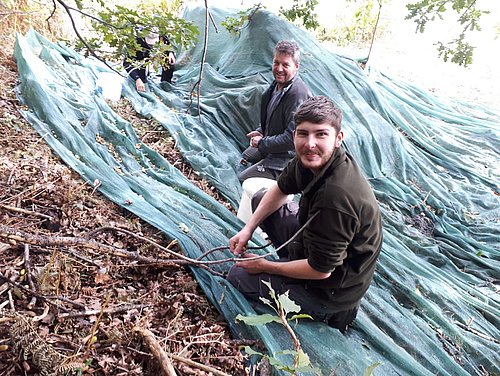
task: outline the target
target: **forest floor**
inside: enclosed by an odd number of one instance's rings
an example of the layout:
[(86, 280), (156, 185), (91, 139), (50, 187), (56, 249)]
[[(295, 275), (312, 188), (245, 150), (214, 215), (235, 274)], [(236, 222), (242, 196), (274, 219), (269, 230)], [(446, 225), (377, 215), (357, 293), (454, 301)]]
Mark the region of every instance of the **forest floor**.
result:
[[(188, 269), (175, 264), (148, 265), (109, 251), (109, 246), (146, 256), (166, 258), (171, 257), (150, 241), (179, 252), (161, 232), (107, 199), (62, 162), (19, 113), (20, 105), (15, 94), (17, 68), (10, 49), (0, 52), (0, 217), (0, 375), (29, 375), (47, 371), (62, 375), (68, 370), (83, 371), (83, 375), (156, 375), (170, 363), (179, 375), (247, 375), (246, 360), (241, 350), (242, 342), (232, 338), (227, 324), (207, 299)], [(132, 123), (142, 141), (159, 152), (201, 188), (222, 202), (216, 191), (201, 179), (185, 164), (164, 130), (156, 122), (138, 117), (128, 102), (123, 98), (113, 106), (116, 112)], [(163, 359), (148, 346), (152, 341), (172, 356)], [(105, 227), (127, 229), (130, 233), (113, 231)], [(74, 239), (80, 239), (80, 245), (75, 244)]]

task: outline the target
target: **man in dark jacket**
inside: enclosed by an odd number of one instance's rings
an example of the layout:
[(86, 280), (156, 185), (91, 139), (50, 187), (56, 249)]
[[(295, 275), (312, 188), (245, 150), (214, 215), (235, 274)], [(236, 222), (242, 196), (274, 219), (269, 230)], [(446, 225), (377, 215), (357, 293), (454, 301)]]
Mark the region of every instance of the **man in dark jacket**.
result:
[[(147, 64), (154, 46), (159, 42), (169, 45), (168, 37), (164, 36), (160, 36), (155, 30), (150, 33), (144, 38), (137, 38), (137, 44), (141, 47), (136, 52), (135, 56), (126, 56), (123, 62), (123, 65), (131, 78), (135, 81), (137, 90), (142, 92), (145, 91), (145, 84), (147, 81), (148, 70), (147, 72)], [(175, 67), (176, 57), (174, 51), (166, 51), (165, 63), (162, 67), (161, 82), (165, 81), (171, 83)]]
[(311, 92), (298, 75), (300, 64), (300, 50), (297, 44), (291, 41), (279, 41), (275, 47), (272, 70), (274, 77), (274, 81), (262, 96), (260, 114), (260, 127), (246, 135), (250, 138), (250, 146), (243, 152), (242, 165), (254, 164), (242, 171), (239, 175), (240, 182), (252, 177), (262, 177), (275, 179), (294, 155), (292, 134), (295, 128), (293, 115), (298, 105), (311, 96)]
[[(321, 96), (308, 99), (299, 107), (295, 115), (296, 129), (294, 135), (294, 143), (297, 156), (289, 163), (273, 186), (262, 195), (254, 197), (256, 209), (242, 230), (230, 239), (230, 248), (236, 255), (243, 254), (244, 258), (232, 267), (227, 279), (244, 294), (255, 301), (264, 296), (270, 300), (269, 291), (263, 281), (269, 281), (276, 292), (282, 294), (289, 290), (289, 297), (302, 307), (302, 311), (342, 331), (346, 330), (356, 316), (361, 299), (365, 294), (372, 280), (383, 239), (380, 210), (372, 190), (357, 164), (341, 145), (344, 137), (341, 128), (342, 111), (328, 98)], [(278, 249), (279, 261), (271, 261), (243, 251), (258, 225), (265, 231)], [(301, 193), (300, 205), (287, 199), (287, 195)], [(293, 241), (286, 243), (295, 234)]]

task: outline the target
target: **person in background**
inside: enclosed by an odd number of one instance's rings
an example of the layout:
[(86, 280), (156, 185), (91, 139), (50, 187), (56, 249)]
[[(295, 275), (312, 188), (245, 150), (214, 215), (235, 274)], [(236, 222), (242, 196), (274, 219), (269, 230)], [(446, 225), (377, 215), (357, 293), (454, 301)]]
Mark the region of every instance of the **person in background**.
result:
[(261, 100), (260, 117), (260, 126), (255, 130), (247, 134), (250, 140), (250, 146), (243, 152), (241, 163), (245, 168), (238, 176), (241, 183), (248, 178), (259, 177), (275, 179), (294, 155), (292, 134), (295, 128), (293, 115), (298, 105), (311, 96), (310, 90), (298, 75), (300, 64), (300, 48), (294, 41), (280, 41), (275, 46), (272, 70), (274, 80), (270, 86), (264, 93)]
[[(383, 239), (381, 216), (378, 203), (370, 186), (354, 159), (341, 146), (344, 136), (341, 128), (342, 112), (328, 97), (318, 96), (305, 100), (295, 113), (294, 145), (297, 157), (292, 159), (271, 188), (256, 193), (253, 199), (254, 212), (241, 231), (229, 240), (230, 249), (235, 255), (243, 255), (230, 270), (227, 278), (236, 288), (249, 298), (256, 301), (261, 297), (271, 299), (268, 288), (262, 281), (269, 281), (273, 289), (280, 295), (289, 290), (289, 297), (302, 308), (302, 312), (310, 314), (314, 319), (324, 321), (343, 332), (355, 319), (361, 299), (365, 295), (372, 280)], [(258, 225), (263, 229), (278, 250), (279, 260), (273, 261), (245, 252), (247, 245)], [(301, 193), (300, 204), (288, 199), (287, 195)], [(288, 243), (293, 235), (297, 236)]]
[[(148, 73), (147, 68), (147, 61), (150, 57), (152, 50), (157, 43), (169, 44), (168, 38), (166, 36), (158, 34), (157, 30), (152, 30), (145, 38), (137, 38), (137, 42), (141, 47), (134, 56), (126, 56), (123, 62), (123, 66), (130, 76), (135, 82), (137, 90), (141, 92), (145, 92), (145, 84), (147, 80)], [(161, 82), (167, 82), (172, 83), (173, 74), (175, 69), (176, 57), (174, 52), (170, 50), (166, 52), (165, 63), (162, 67)]]

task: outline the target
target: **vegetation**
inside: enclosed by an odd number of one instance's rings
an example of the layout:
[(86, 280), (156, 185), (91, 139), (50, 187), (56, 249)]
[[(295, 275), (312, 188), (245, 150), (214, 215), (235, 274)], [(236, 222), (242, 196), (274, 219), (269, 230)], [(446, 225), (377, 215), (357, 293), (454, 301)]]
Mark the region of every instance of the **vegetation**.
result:
[[(263, 325), (274, 322), (282, 325), (285, 329), (289, 333), (294, 345), (294, 350), (285, 350), (278, 353), (273, 356), (269, 356), (259, 352), (255, 351), (248, 346), (245, 347), (245, 352), (250, 355), (258, 355), (267, 359), (272, 366), (280, 370), (282, 370), (294, 375), (298, 372), (312, 372), (320, 374), (318, 369), (312, 367), (309, 357), (302, 349), (301, 345), (290, 324), (290, 322), (305, 318), (312, 319), (311, 315), (303, 314), (299, 314), (302, 308), (289, 298), (288, 291), (283, 294), (276, 294), (276, 293), (269, 282), (262, 282), (268, 287), (272, 301), (266, 298), (261, 297), (260, 300), (274, 311), (277, 315), (267, 314), (248, 316), (237, 315), (236, 319), (244, 322), (248, 325), (256, 326)], [(293, 356), (293, 364), (288, 364), (283, 356)]]
[(305, 2), (298, 0), (294, 0), (294, 3), (291, 8), (287, 9), (283, 7), (280, 7), (280, 11), (279, 13), (292, 22), (300, 20), (303, 26), (308, 30), (314, 30), (321, 26), (320, 25), (318, 20), (317, 15), (314, 10), (318, 3), (318, 0), (305, 0)]
[(339, 46), (356, 45), (364, 45), (371, 42), (377, 30), (377, 25), (379, 13), (382, 6), (381, 2), (375, 7), (375, 0), (367, 0), (356, 6), (352, 14), (340, 20), (335, 27), (328, 29), (323, 28), (318, 30), (318, 34), (317, 38), (322, 41), (329, 41), (334, 43)]
[(457, 20), (462, 29), (459, 36), (448, 42), (437, 41), (439, 56), (446, 61), (450, 61), (459, 65), (468, 66), (473, 62), (473, 51), (474, 47), (466, 41), (467, 32), (477, 31), (481, 30), (479, 22), (482, 15), (490, 13), (489, 11), (477, 9), (477, 0), (423, 0), (418, 2), (409, 4), (407, 6), (409, 13), (406, 19), (413, 19), (417, 25), (417, 31), (424, 32), (428, 23), (438, 19), (442, 20), (444, 15), (451, 8), (456, 14)]
[[(453, 14), (461, 28), (459, 35), (450, 41), (436, 41), (439, 56), (444, 60), (463, 66), (472, 64), (474, 47), (466, 40), (470, 32), (481, 30), (480, 25), (481, 16), (490, 12), (477, 7), (477, 0), (422, 0), (415, 3), (407, 3), (408, 14), (405, 19), (414, 21), (417, 26), (416, 31), (423, 33), (428, 23), (438, 20), (443, 20), (445, 14)], [(318, 0), (293, 0), (293, 5), (289, 8), (281, 7), (279, 13), (288, 20), (316, 32), (319, 39), (332, 41), (341, 46), (349, 44), (358, 44), (372, 41), (378, 26), (379, 12), (383, 4), (383, 0), (378, 0), (378, 9), (374, 6), (375, 0), (346, 0), (347, 2), (354, 3), (356, 7), (351, 18), (344, 19), (343, 25), (339, 25), (329, 31), (319, 24), (315, 11), (318, 4)], [(240, 19), (233, 19), (233, 24), (242, 23), (248, 19), (248, 13), (240, 13)]]
[(199, 33), (198, 28), (176, 15), (181, 2), (177, 1), (177, 7), (169, 6), (164, 0), (153, 5), (151, 1), (142, 2), (135, 9), (128, 6), (114, 5), (107, 3), (98, 10), (96, 17), (90, 15), (91, 10), (86, 10), (82, 7), (79, 11), (84, 15), (88, 15), (90, 26), (86, 34), (90, 36), (79, 38), (78, 49), (86, 48), (89, 53), (96, 52), (99, 57), (108, 60), (121, 60), (123, 55), (134, 55), (137, 50), (141, 48), (136, 39), (144, 37), (154, 30), (161, 35), (167, 35), (170, 44), (158, 43), (154, 48), (155, 52), (151, 54), (151, 62), (156, 66), (164, 65), (165, 51), (180, 48), (187, 48), (194, 44)]

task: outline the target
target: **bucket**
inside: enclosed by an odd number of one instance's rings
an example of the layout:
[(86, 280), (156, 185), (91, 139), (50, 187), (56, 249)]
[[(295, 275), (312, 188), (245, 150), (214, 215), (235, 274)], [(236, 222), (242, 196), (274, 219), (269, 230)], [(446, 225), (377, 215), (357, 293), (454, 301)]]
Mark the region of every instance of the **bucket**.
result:
[(114, 101), (118, 101), (121, 97), (122, 87), (124, 79), (121, 75), (111, 72), (101, 72), (97, 74), (97, 88), (98, 92), (101, 92), (103, 97), (110, 100)]
[(243, 192), (237, 214), (237, 217), (246, 223), (248, 221), (252, 214), (251, 202), (253, 195), (263, 188), (268, 188), (273, 185), (277, 181), (271, 179), (254, 177), (254, 178), (245, 179), (242, 185)]

